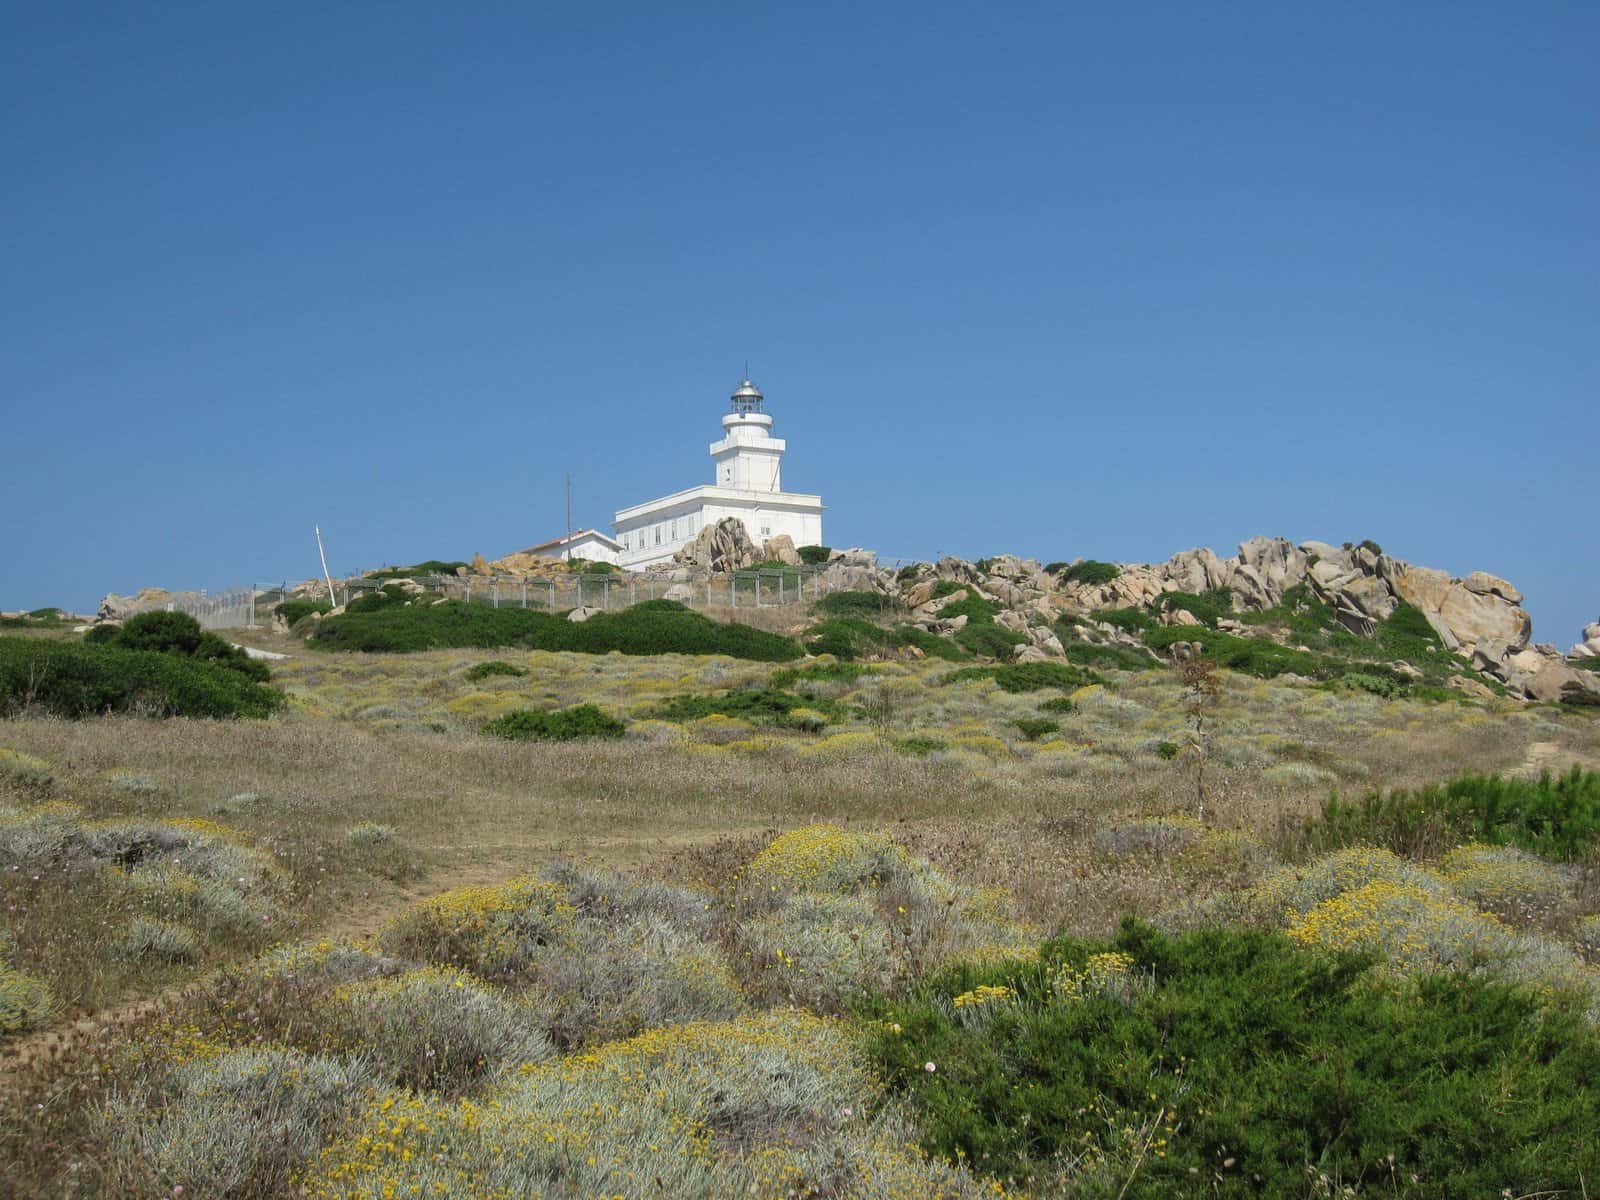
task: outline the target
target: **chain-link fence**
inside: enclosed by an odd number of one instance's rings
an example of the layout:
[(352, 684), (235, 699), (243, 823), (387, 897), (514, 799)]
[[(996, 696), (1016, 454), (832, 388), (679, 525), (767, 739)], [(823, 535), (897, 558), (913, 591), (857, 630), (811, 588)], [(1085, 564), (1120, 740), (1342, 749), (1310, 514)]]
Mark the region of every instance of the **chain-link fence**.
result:
[[(766, 608), (809, 604), (829, 592), (867, 585), (874, 573), (870, 567), (838, 564), (752, 569), (720, 574), (677, 570), (669, 574), (639, 574), (621, 571), (530, 576), (432, 575), (401, 579), (365, 576), (332, 581), (333, 600), (339, 606), (392, 585), (447, 598), (491, 606), (561, 612), (579, 608), (616, 611), (647, 600), (674, 600), (694, 608)], [(284, 582), (209, 593), (181, 593), (129, 607), (128, 612), (164, 610), (190, 613), (206, 629), (242, 628), (269, 623), (276, 605), (290, 598), (328, 599), (326, 583), (309, 592)]]

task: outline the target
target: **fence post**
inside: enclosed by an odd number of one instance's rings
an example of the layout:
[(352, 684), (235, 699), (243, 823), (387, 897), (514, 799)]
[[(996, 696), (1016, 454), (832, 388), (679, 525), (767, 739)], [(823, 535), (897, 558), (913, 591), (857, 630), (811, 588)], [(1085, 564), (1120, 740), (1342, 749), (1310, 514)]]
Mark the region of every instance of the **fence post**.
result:
[(555, 611), (554, 582), (553, 576), (546, 579), (547, 595), (547, 610), (551, 612)]
[(525, 610), (527, 607), (527, 587), (526, 578), (524, 577), (521, 582), (521, 586), (520, 607)]
[(781, 571), (779, 574), (779, 606), (781, 607), (784, 603), (784, 592), (785, 582), (784, 575)]

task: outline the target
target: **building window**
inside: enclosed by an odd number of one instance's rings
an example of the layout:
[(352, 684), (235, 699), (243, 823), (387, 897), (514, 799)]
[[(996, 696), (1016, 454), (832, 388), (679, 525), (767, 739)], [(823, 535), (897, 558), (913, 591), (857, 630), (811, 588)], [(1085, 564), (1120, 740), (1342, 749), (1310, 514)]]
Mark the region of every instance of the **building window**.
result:
[(771, 531), (769, 526), (764, 525), (760, 527), (763, 538), (769, 536)]
[(659, 524), (654, 527), (654, 540), (656, 545), (660, 545), (661, 541), (661, 528)]
[(672, 540), (676, 540), (678, 536), (678, 522), (675, 518), (671, 523), (671, 531), (670, 536)]

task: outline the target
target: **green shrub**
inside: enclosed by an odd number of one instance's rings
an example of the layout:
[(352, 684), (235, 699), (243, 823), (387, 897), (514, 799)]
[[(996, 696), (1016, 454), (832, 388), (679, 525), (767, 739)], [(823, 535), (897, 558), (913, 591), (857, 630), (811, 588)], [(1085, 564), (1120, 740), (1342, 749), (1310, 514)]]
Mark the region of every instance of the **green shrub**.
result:
[(964, 590), (967, 585), (952, 579), (940, 579), (935, 583), (930, 595), (930, 600), (939, 600)]
[[(961, 599), (953, 601), (941, 608), (938, 615), (942, 619), (951, 619), (961, 616), (967, 617), (970, 624), (992, 624), (996, 616), (1002, 609), (1000, 603), (980, 597), (972, 587), (966, 586), (967, 595)], [(966, 585), (958, 585), (950, 594)]]
[(924, 757), (929, 754), (947, 749), (949, 744), (939, 738), (924, 736), (914, 736), (898, 740), (893, 743), (894, 749), (903, 754), (913, 757)]
[(1404, 685), (1395, 679), (1363, 672), (1347, 672), (1325, 686), (1352, 691), (1361, 691), (1384, 698), (1395, 698), (1407, 694), (1408, 689)]
[(759, 724), (788, 725), (790, 714), (799, 709), (822, 709), (825, 715), (832, 714), (832, 702), (816, 698), (807, 698), (771, 687), (756, 689), (736, 690), (717, 695), (693, 694), (671, 697), (648, 710), (646, 715), (652, 718), (678, 722), (692, 721), (715, 715), (746, 719)]
[(1052, 662), (1031, 662), (982, 667), (964, 667), (941, 676), (940, 684), (953, 684), (982, 679), (993, 679), (1002, 691), (1015, 694), (1051, 688), (1074, 690), (1079, 687), (1105, 682), (1102, 678), (1092, 672), (1071, 665)]
[(1324, 805), (1322, 813), (1305, 827), (1301, 837), (1305, 849), (1317, 850), (1366, 842), (1388, 847), (1402, 854), (1425, 853), (1463, 842), (1514, 845), (1544, 856), (1568, 860), (1580, 858), (1600, 839), (1600, 773), (1575, 766), (1565, 775), (1542, 774), (1537, 780), (1466, 774), (1443, 784), (1412, 790), (1373, 791), (1357, 803), (1343, 801), (1334, 793)]
[(1076, 704), (1072, 699), (1063, 696), (1047, 699), (1039, 704), (1039, 711), (1044, 712), (1063, 715), (1070, 714), (1076, 711)]
[(203, 632), (196, 618), (181, 612), (154, 611), (135, 615), (123, 624), (117, 634), (116, 643), (128, 649), (193, 655), (199, 645)]
[(834, 618), (810, 628), (805, 635), (807, 652), (815, 655), (830, 654), (842, 660), (850, 660), (884, 654), (909, 646), (919, 649), (928, 656), (954, 661), (963, 660), (968, 656), (952, 642), (915, 626), (903, 625), (888, 629), (858, 618)]
[(1091, 620), (1104, 623), (1124, 632), (1137, 634), (1155, 628), (1158, 623), (1146, 609), (1135, 607), (1116, 609), (1100, 609), (1091, 614)]
[(816, 683), (852, 683), (873, 673), (873, 668), (850, 661), (840, 661), (831, 663), (818, 663), (796, 668), (783, 668), (776, 671), (769, 677), (769, 686), (779, 690)]
[(914, 563), (902, 567), (897, 571), (896, 576), (897, 581), (902, 584), (912, 582), (920, 576), (923, 570), (924, 564)]
[(1600, 1036), (1577, 1010), (1546, 1007), (1531, 993), (1478, 978), (1446, 974), (1392, 984), (1366, 970), (1367, 960), (1301, 949), (1282, 934), (1250, 930), (1205, 930), (1171, 937), (1129, 921), (1109, 944), (1058, 939), (1042, 946), (1037, 964), (960, 966), (924, 979), (904, 1001), (871, 1004), (870, 1046), (889, 1084), (919, 1119), (925, 1149), (1025, 1185), (1082, 1184), (1094, 1195), (1302, 1196), (1311, 1180), (1417, 1180), (1427, 1194), (1491, 1196), (1513, 1182), (1521, 1192), (1572, 1190), (1593, 1166), (1592, 1130), (1600, 1120), (1600, 1093), (1589, 1084), (1600, 1067)]
[(826, 546), (818, 545), (799, 546), (797, 552), (805, 565), (822, 565), (828, 562), (832, 554), (832, 549)]
[(1117, 644), (1100, 644), (1071, 640), (1075, 637), (1066, 626), (1066, 621), (1057, 624), (1057, 629), (1067, 660), (1075, 664), (1127, 671), (1144, 671), (1156, 668), (1160, 665), (1150, 654), (1140, 648)]
[(185, 613), (157, 611), (135, 615), (121, 626), (98, 626), (92, 632), (91, 644), (116, 646), (133, 651), (163, 653), (207, 662), (234, 670), (257, 682), (265, 682), (271, 677), (266, 663), (252, 658), (242, 648), (234, 646), (215, 634), (203, 630), (195, 618)]
[(476, 682), (488, 678), (498, 676), (523, 677), (529, 673), (527, 669), (501, 660), (492, 660), (475, 664), (466, 671), (465, 676), (469, 681)]
[(953, 634), (955, 642), (969, 652), (988, 658), (1009, 659), (1015, 647), (1028, 641), (1026, 636), (997, 624), (970, 622)]
[(411, 579), (435, 575), (455, 575), (458, 570), (470, 568), (470, 563), (461, 561), (426, 560), (412, 566), (391, 567), (368, 573), (365, 578), (375, 580), (386, 580)]
[(329, 601), (321, 599), (296, 599), (284, 601), (276, 606), (275, 612), (281, 617), (288, 626), (292, 627), (312, 613), (326, 614), (333, 607)]
[(1156, 749), (1158, 756), (1165, 760), (1171, 760), (1177, 757), (1181, 748), (1178, 743), (1166, 740), (1157, 743)]
[(921, 651), (928, 657), (951, 661), (966, 661), (969, 656), (960, 646), (948, 639), (911, 625), (900, 625), (893, 632), (897, 645), (913, 647)]
[(0, 637), (0, 712), (15, 713), (35, 708), (60, 717), (77, 718), (113, 712), (129, 712), (163, 716), (266, 718), (283, 704), (283, 695), (234, 667), (172, 653), (123, 649), (119, 646)]
[(813, 611), (825, 617), (868, 618), (887, 615), (897, 610), (899, 606), (893, 597), (878, 592), (846, 590), (827, 594), (818, 599), (813, 606)]
[(1045, 718), (1021, 718), (1011, 722), (1027, 741), (1036, 741), (1045, 736), (1059, 731), (1060, 723), (1056, 720)]
[(1343, 670), (1343, 664), (1316, 654), (1292, 649), (1263, 638), (1241, 637), (1208, 629), (1173, 626), (1153, 629), (1145, 633), (1145, 640), (1153, 649), (1164, 649), (1177, 642), (1200, 642), (1207, 654), (1218, 666), (1263, 678), (1272, 678), (1285, 673), (1293, 673), (1312, 678), (1326, 678)]
[(1220, 618), (1233, 616), (1233, 595), (1228, 588), (1215, 588), (1199, 594), (1175, 591), (1164, 593), (1155, 599), (1154, 606), (1160, 612), (1187, 611), (1207, 627), (1215, 628)]
[(794, 640), (743, 625), (718, 623), (673, 601), (645, 602), (615, 613), (599, 613), (582, 622), (571, 622), (561, 615), (522, 609), (501, 609), (460, 601), (385, 607), (373, 612), (341, 614), (321, 621), (308, 642), (313, 648), (373, 652), (405, 652), (454, 647), (492, 648), (511, 646), (529, 649), (591, 653), (619, 652), (630, 655), (680, 654), (719, 654), (760, 661), (790, 661), (803, 654)]
[(561, 710), (524, 709), (505, 714), (486, 723), (481, 729), (484, 734), (515, 741), (567, 741), (590, 738), (615, 739), (622, 737), (625, 731), (624, 723), (608, 715), (592, 704), (584, 704)]
[(1084, 560), (1075, 564), (1061, 563), (1051, 563), (1046, 568), (1047, 572), (1058, 577), (1064, 584), (1105, 585), (1120, 576), (1121, 569), (1117, 564), (1093, 560)]

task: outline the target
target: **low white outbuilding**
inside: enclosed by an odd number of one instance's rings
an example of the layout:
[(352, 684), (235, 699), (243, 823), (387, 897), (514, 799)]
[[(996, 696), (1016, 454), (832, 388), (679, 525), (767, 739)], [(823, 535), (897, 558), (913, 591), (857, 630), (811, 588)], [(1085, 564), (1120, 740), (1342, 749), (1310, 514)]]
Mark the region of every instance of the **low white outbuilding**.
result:
[(788, 535), (796, 546), (822, 545), (822, 497), (782, 491), (781, 460), (787, 442), (771, 437), (772, 417), (763, 410), (764, 395), (746, 378), (731, 397), (731, 410), (721, 418), (724, 436), (708, 448), (715, 464), (715, 481), (617, 511), (615, 518), (616, 541), (621, 545), (617, 562), (628, 569), (641, 569), (669, 559), (704, 528), (730, 516), (742, 521), (751, 539), (758, 544), (774, 536)]
[(583, 529), (529, 548), (521, 553), (562, 560), (580, 559), (593, 562), (618, 563), (621, 550), (621, 544), (602, 532), (592, 529)]

